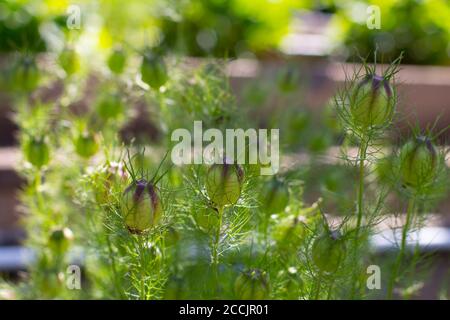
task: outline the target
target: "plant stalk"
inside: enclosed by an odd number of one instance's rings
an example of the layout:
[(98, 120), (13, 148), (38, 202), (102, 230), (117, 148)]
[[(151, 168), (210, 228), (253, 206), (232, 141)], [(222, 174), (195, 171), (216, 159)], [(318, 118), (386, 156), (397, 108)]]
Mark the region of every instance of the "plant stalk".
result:
[(412, 217), (413, 217), (415, 205), (415, 200), (413, 196), (409, 201), (408, 206), (407, 214), (405, 223), (402, 229), (402, 234), (400, 250), (394, 265), (390, 279), (387, 294), (387, 299), (392, 299), (393, 295), (393, 290), (396, 283), (399, 270), (403, 261), (406, 249), (406, 243), (407, 237), (410, 227)]
[(359, 240), (360, 230), (362, 225), (362, 221), (364, 208), (364, 192), (365, 164), (367, 156), (367, 150), (369, 143), (369, 139), (364, 137), (361, 140), (358, 154), (359, 166), (358, 188), (357, 199), (357, 216), (356, 229), (355, 233), (353, 258), (355, 262), (356, 271), (353, 278), (352, 283), (352, 292), (351, 296), (354, 300), (359, 284), (357, 278), (359, 274), (359, 264), (357, 260), (357, 255), (359, 244)]

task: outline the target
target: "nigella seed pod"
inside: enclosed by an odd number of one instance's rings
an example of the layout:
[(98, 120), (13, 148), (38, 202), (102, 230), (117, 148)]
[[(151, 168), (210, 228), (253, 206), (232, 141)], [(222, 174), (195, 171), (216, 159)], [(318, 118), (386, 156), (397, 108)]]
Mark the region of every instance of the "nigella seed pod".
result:
[(400, 172), (403, 185), (415, 189), (430, 183), (435, 179), (437, 172), (437, 151), (431, 140), (425, 136), (420, 136), (406, 143), (400, 150)]
[(270, 292), (270, 285), (268, 276), (266, 272), (261, 270), (253, 269), (242, 273), (236, 278), (234, 286), (234, 290), (236, 295), (238, 299), (245, 300), (260, 300), (267, 299)]
[(101, 98), (97, 105), (97, 111), (99, 116), (104, 120), (113, 119), (118, 117), (122, 112), (124, 108), (123, 105), (121, 98), (118, 94), (108, 94)]
[(13, 90), (22, 91), (31, 91), (37, 88), (39, 83), (40, 78), (40, 74), (36, 62), (32, 57), (26, 57), (19, 60), (17, 64), (13, 67), (10, 79), (9, 80), (9, 84)]
[(99, 148), (98, 136), (95, 134), (87, 131), (83, 131), (82, 133), (78, 135), (74, 141), (75, 149), (76, 153), (82, 157), (85, 158), (89, 158), (96, 154)]
[(109, 57), (107, 63), (109, 68), (113, 73), (117, 74), (121, 74), (123, 71), (125, 67), (126, 61), (126, 57), (125, 53), (123, 49), (119, 47), (116, 47)]
[(99, 186), (96, 190), (95, 196), (98, 204), (104, 204), (110, 202), (110, 197), (118, 188), (126, 183), (128, 179), (128, 173), (124, 167), (121, 163), (114, 162), (110, 162), (102, 166), (98, 175), (100, 182)]
[(141, 72), (141, 80), (152, 88), (157, 90), (167, 82), (168, 78), (167, 70), (163, 58), (156, 54), (148, 50), (144, 55), (140, 70)]
[(130, 232), (139, 234), (149, 229), (158, 223), (162, 214), (162, 207), (157, 188), (152, 183), (145, 180), (140, 180), (132, 183), (124, 192), (122, 206), (122, 216), (127, 227)]
[(306, 232), (306, 226), (304, 223), (304, 217), (302, 216), (289, 215), (281, 220), (273, 229), (273, 237), (279, 247), (284, 250), (295, 249), (299, 247), (305, 236)]
[(196, 210), (193, 216), (197, 226), (202, 230), (206, 232), (208, 232), (214, 228), (216, 228), (219, 222), (219, 218), (217, 212), (213, 210), (210, 208), (198, 208), (200, 209)]
[(40, 168), (45, 165), (49, 162), (49, 147), (43, 138), (36, 138), (32, 137), (26, 143), (24, 147), (24, 152), (26, 160), (30, 163), (37, 168)]
[(260, 201), (262, 205), (262, 210), (269, 214), (273, 214), (283, 212), (289, 202), (289, 191), (287, 185), (283, 182), (275, 178), (274, 178), (267, 182), (264, 186), (260, 194)]
[(61, 253), (66, 252), (74, 238), (73, 233), (70, 229), (66, 227), (67, 228), (56, 228), (51, 231), (48, 242), (48, 245), (51, 250), (56, 253)]
[(360, 129), (363, 129), (373, 127), (380, 127), (388, 124), (393, 118), (396, 103), (394, 95), (388, 79), (374, 74), (366, 76), (354, 89), (350, 96), (350, 114), (354, 125)]
[(244, 177), (244, 173), (241, 167), (236, 164), (229, 164), (225, 162), (222, 164), (215, 164), (210, 167), (207, 173), (206, 182), (206, 190), (209, 197), (215, 208), (222, 208), (227, 205), (232, 205), (237, 202), (241, 194), (242, 186)]
[(324, 235), (319, 236), (314, 242), (312, 246), (312, 260), (318, 269), (323, 272), (330, 273), (335, 272), (338, 268), (344, 256), (345, 250), (345, 245), (338, 231), (331, 232), (327, 231)]
[(280, 271), (279, 276), (284, 276), (285, 280), (281, 289), (281, 293), (283, 294), (284, 298), (296, 300), (298, 299), (301, 291), (304, 287), (304, 283), (298, 272), (297, 268), (293, 267), (289, 267), (286, 271), (284, 270)]
[(61, 67), (65, 72), (67, 76), (71, 76), (72, 75), (78, 71), (80, 67), (80, 62), (78, 54), (74, 49), (70, 48), (65, 48), (60, 54), (58, 58), (58, 62)]

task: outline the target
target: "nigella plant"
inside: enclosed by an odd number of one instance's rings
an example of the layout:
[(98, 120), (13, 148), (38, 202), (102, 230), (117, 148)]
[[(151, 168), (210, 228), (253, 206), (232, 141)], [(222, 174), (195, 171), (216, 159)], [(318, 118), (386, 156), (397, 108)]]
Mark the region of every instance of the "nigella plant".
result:
[[(143, 151), (132, 156), (128, 151), (127, 156), (108, 161), (89, 176), (86, 183), (95, 196), (96, 205), (91, 208), (92, 212), (89, 216), (93, 229), (89, 233), (93, 246), (101, 253), (98, 263), (98, 274), (106, 272), (113, 278), (110, 289), (116, 298), (127, 298), (152, 299), (160, 297), (163, 284), (166, 278), (167, 264), (170, 257), (169, 251), (173, 251), (179, 237), (178, 231), (172, 224), (170, 210), (164, 200), (167, 196), (161, 183), (166, 177), (167, 171), (161, 173), (161, 169), (164, 165), (164, 156), (151, 177), (145, 168), (152, 168), (149, 160)], [(107, 286), (98, 278), (99, 283), (107, 291)]]
[[(388, 66), (383, 73), (378, 73), (377, 63), (371, 66), (363, 62), (362, 67), (354, 72), (354, 75), (347, 80), (343, 88), (335, 96), (334, 103), (342, 128), (346, 134), (345, 139), (348, 143), (342, 148), (346, 158), (349, 153), (345, 146), (355, 144), (359, 147), (356, 158), (348, 158), (348, 163), (356, 169), (358, 176), (355, 201), (356, 205), (354, 217), (355, 222), (354, 231), (353, 257), (355, 269), (351, 297), (355, 298), (361, 290), (362, 286), (358, 276), (362, 274), (361, 263), (358, 252), (363, 249), (365, 236), (364, 232), (379, 213), (380, 206), (375, 206), (372, 210), (366, 203), (366, 182), (367, 170), (370, 165), (376, 162), (380, 151), (379, 140), (384, 137), (389, 130), (396, 113), (397, 99), (395, 81), (395, 76), (399, 70), (402, 55)], [(376, 202), (381, 203), (382, 194), (378, 194)]]
[[(400, 239), (398, 243), (398, 253), (394, 262), (388, 285), (387, 297), (392, 299), (396, 286), (400, 283), (399, 278), (401, 270), (407, 268), (402, 268), (407, 257), (408, 235), (412, 230), (419, 230), (423, 225), (424, 218), (423, 211), (430, 207), (429, 204), (435, 201), (442, 195), (447, 183), (447, 169), (445, 163), (446, 151), (438, 149), (434, 142), (437, 136), (433, 136), (430, 132), (423, 133), (415, 129), (411, 138), (406, 141), (392, 156), (392, 175), (396, 181), (394, 185), (401, 196), (407, 201), (407, 205), (405, 221), (400, 230)], [(407, 267), (414, 272), (417, 265), (417, 259), (412, 259), (412, 263)], [(417, 255), (417, 246), (414, 250), (414, 255)]]

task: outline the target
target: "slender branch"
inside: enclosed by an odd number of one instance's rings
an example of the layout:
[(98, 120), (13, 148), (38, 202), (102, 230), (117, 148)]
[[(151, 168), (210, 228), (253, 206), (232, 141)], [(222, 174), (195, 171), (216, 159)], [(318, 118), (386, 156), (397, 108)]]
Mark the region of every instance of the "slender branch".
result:
[(415, 200), (413, 196), (409, 201), (408, 206), (406, 221), (402, 229), (402, 234), (400, 250), (393, 268), (388, 288), (387, 295), (387, 299), (392, 299), (393, 295), (393, 290), (396, 283), (399, 270), (404, 258), (406, 247), (407, 236), (410, 228), (411, 220), (413, 216), (415, 208)]

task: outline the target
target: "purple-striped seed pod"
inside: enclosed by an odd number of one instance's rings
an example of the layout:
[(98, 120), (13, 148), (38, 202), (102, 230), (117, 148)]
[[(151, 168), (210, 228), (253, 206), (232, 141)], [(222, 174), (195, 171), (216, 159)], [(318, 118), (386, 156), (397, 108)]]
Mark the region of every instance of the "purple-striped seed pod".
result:
[(425, 136), (418, 136), (418, 137), (406, 143), (400, 150), (400, 167), (401, 179), (404, 186), (416, 189), (421, 186), (425, 186), (432, 182), (435, 178), (437, 173), (437, 151), (431, 140)]
[(394, 93), (389, 83), (389, 80), (383, 77), (374, 74), (372, 75), (367, 75), (362, 81), (357, 84), (355, 88), (351, 93), (349, 102), (350, 106), (350, 114), (354, 125), (360, 129), (375, 127), (381, 127), (387, 125), (392, 119), (394, 114), (396, 102)]
[(235, 204), (238, 200), (241, 194), (244, 175), (243, 169), (237, 164), (228, 164), (225, 160), (223, 164), (214, 164), (209, 168), (206, 179), (206, 190), (211, 201), (217, 208), (222, 208), (227, 205)]
[(158, 194), (158, 190), (152, 183), (145, 180), (139, 180), (134, 182), (126, 188), (123, 195), (122, 214), (125, 223), (128, 229), (132, 233), (139, 234), (155, 226), (159, 221), (162, 215), (162, 207), (159, 195)]

